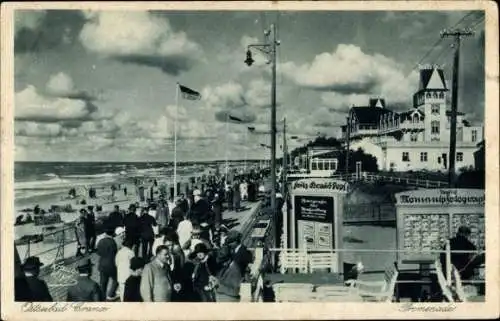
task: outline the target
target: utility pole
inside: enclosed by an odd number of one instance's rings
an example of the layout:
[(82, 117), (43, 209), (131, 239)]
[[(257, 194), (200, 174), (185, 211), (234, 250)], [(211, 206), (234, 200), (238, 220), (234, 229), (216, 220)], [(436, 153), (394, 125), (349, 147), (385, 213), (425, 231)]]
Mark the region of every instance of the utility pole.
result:
[(449, 156), (449, 175), (448, 179), (450, 188), (454, 188), (456, 183), (455, 176), (456, 148), (456, 130), (457, 124), (456, 124), (458, 105), (457, 107), (458, 97), (460, 52), (460, 45), (461, 37), (466, 36), (472, 36), (473, 32), (469, 29), (459, 30), (458, 28), (453, 30), (445, 30), (441, 32), (441, 37), (454, 37), (455, 43), (455, 48), (453, 66), (452, 96), (451, 109), (450, 141)]
[(281, 193), (285, 198), (286, 186), (287, 177), (288, 157), (287, 147), (286, 130), (286, 118), (284, 118), (283, 125), (283, 165), (282, 184), (282, 188)]
[(345, 169), (346, 180), (348, 179), (349, 167), (349, 160), (350, 142), (350, 116), (347, 116), (346, 135), (346, 142)]

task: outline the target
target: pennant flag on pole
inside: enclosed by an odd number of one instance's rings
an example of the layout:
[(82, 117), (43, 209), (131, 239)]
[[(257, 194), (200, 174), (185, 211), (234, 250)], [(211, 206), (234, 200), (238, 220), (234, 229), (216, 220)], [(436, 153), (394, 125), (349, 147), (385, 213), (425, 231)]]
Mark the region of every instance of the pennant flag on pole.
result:
[(201, 94), (198, 92), (187, 87), (183, 86), (179, 84), (179, 88), (181, 92), (183, 98), (189, 100), (200, 100), (201, 98)]
[(229, 115), (229, 119), (233, 121), (242, 122), (242, 119)]

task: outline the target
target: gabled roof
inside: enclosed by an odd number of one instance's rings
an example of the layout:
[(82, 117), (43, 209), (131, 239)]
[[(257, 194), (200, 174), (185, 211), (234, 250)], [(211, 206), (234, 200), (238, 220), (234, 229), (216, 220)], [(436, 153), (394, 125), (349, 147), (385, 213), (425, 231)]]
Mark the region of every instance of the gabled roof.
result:
[(447, 90), (446, 82), (444, 77), (444, 73), (442, 69), (434, 68), (430, 69), (420, 69), (420, 79), (419, 90)]
[(425, 115), (421, 110), (417, 109), (412, 109), (414, 110), (408, 110), (410, 111), (403, 112), (399, 114), (400, 118), (400, 121), (403, 121), (407, 119), (408, 117), (409, 116), (416, 112), (417, 112), (422, 116), (420, 117), (425, 117)]
[(352, 107), (351, 110), (354, 113), (360, 124), (371, 124), (376, 125), (379, 123), (379, 119), (381, 115), (388, 113), (392, 113), (393, 112), (389, 110), (384, 108), (361, 107), (360, 107)]
[(370, 107), (383, 108), (385, 108), (385, 99), (377, 98), (371, 98), (369, 101), (369, 103)]

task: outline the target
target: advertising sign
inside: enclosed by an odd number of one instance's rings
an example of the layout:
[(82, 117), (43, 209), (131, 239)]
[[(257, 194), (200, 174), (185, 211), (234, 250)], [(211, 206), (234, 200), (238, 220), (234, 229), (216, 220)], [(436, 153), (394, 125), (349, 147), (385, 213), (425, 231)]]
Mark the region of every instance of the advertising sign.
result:
[(300, 248), (306, 247), (308, 249), (330, 249), (334, 247), (333, 223), (334, 219), (334, 201), (333, 197), (321, 196), (296, 196), (294, 205), (296, 222), (297, 238), (297, 243)]

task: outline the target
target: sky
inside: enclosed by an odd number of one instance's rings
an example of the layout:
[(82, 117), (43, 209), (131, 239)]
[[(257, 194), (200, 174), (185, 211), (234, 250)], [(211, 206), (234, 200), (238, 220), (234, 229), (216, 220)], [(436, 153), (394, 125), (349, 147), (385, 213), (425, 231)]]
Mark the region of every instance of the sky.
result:
[[(384, 97), (388, 109), (403, 111), (412, 109), (412, 96), (418, 89), (418, 64), (441, 64), (447, 80), (451, 85), (453, 51), (451, 38), (440, 38), (440, 30), (451, 27), (473, 27), (474, 36), (462, 39), (458, 110), (466, 113), (473, 125), (484, 121), (484, 13), (477, 11), (278, 11), (123, 11), (17, 10), (15, 14), (14, 42), (15, 64), (15, 160), (20, 161), (174, 161), (174, 132), (177, 127), (177, 159), (187, 161), (225, 159), (263, 159), (269, 157), (269, 150), (259, 144), (270, 144), (270, 118), (271, 68), (264, 54), (253, 50), (254, 66), (245, 65), (247, 45), (266, 42), (264, 32), (273, 22), (277, 27), (277, 118), (279, 131), (286, 117), (289, 148), (297, 147), (318, 135), (337, 136), (351, 105), (367, 105), (369, 97)], [(176, 99), (177, 82), (201, 93), (201, 100)], [(241, 122), (226, 123), (227, 115), (239, 118)], [(281, 134), (278, 138), (278, 157), (282, 138)], [(255, 133), (249, 133), (248, 126), (255, 127)]]

